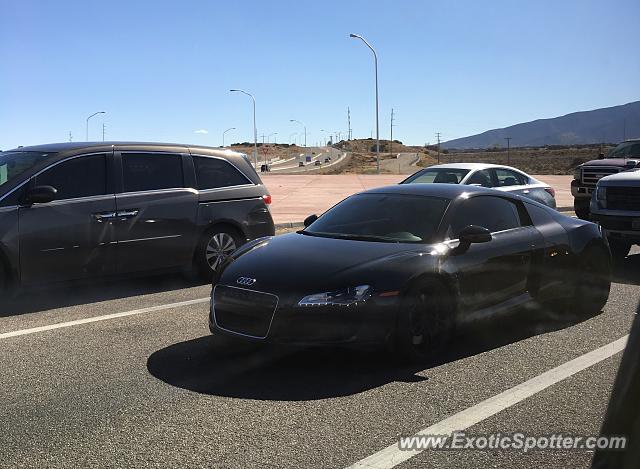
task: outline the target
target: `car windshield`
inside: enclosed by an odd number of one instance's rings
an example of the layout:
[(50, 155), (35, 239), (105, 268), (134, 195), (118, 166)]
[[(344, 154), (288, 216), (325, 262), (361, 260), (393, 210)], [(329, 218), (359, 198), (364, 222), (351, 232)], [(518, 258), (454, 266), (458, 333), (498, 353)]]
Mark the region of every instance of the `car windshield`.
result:
[(427, 168), (404, 181), (404, 183), (443, 183), (458, 184), (470, 171), (466, 169), (450, 168)]
[(0, 187), (12, 181), (21, 174), (40, 162), (52, 156), (52, 153), (47, 153), (27, 151), (9, 151), (0, 153)]
[(449, 200), (441, 198), (398, 194), (383, 194), (369, 193), (352, 196), (331, 209), (302, 232), (303, 234), (345, 239), (368, 241), (415, 243), (432, 242), (441, 219)]
[(633, 142), (625, 142), (620, 144), (610, 151), (608, 155), (609, 158), (625, 158), (640, 157), (640, 141), (635, 141)]

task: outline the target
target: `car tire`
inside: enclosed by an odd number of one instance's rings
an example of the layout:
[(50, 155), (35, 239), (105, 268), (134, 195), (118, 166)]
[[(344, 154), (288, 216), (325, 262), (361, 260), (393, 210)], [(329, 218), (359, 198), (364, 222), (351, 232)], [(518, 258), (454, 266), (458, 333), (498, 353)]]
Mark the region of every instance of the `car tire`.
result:
[(225, 258), (233, 252), (244, 243), (243, 238), (238, 231), (230, 227), (224, 226), (209, 230), (202, 236), (197, 248), (194, 261), (197, 270), (201, 278), (208, 281), (211, 281), (219, 266), (223, 263)]
[(628, 254), (631, 247), (631, 243), (619, 240), (613, 239), (609, 239), (609, 245), (612, 256), (613, 259), (618, 260), (625, 258)]
[(598, 248), (592, 248), (587, 250), (581, 255), (581, 259), (575, 273), (572, 304), (574, 309), (580, 315), (592, 316), (600, 312), (606, 303), (609, 297), (611, 281), (611, 260), (609, 255), (604, 249)]
[(441, 282), (433, 280), (426, 280), (412, 286), (405, 294), (401, 303), (396, 331), (395, 344), (396, 351), (404, 361), (423, 363), (434, 358), (436, 354), (446, 348), (452, 337), (455, 323), (455, 313), (454, 302), (448, 289)]

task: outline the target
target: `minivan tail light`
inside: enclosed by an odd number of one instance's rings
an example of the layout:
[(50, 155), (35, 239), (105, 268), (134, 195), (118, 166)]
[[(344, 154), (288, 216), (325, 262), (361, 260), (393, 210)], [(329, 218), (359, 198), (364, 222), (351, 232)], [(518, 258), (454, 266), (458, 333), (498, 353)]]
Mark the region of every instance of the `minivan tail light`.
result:
[(270, 194), (265, 194), (267, 195), (263, 195), (262, 198), (264, 202), (266, 205), (270, 205), (272, 202), (272, 198)]
[(550, 194), (554, 199), (555, 197), (555, 189), (550, 187), (546, 187), (548, 188), (545, 188), (545, 191)]

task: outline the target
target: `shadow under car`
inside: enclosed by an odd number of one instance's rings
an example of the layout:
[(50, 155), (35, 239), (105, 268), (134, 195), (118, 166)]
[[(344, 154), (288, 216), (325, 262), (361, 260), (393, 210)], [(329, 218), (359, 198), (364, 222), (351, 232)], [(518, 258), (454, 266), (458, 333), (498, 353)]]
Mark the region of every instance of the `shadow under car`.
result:
[(170, 385), (200, 393), (219, 396), (261, 400), (290, 401), (314, 400), (352, 395), (393, 382), (415, 382), (428, 380), (429, 369), (519, 341), (533, 336), (566, 328), (590, 318), (571, 314), (555, 314), (536, 306), (506, 317), (494, 318), (461, 328), (448, 350), (429, 363), (407, 364), (400, 361), (389, 352), (339, 348), (321, 348), (293, 349), (285, 347), (240, 344), (230, 349), (222, 348), (211, 335), (174, 344), (153, 353), (147, 360), (147, 368), (152, 375)]

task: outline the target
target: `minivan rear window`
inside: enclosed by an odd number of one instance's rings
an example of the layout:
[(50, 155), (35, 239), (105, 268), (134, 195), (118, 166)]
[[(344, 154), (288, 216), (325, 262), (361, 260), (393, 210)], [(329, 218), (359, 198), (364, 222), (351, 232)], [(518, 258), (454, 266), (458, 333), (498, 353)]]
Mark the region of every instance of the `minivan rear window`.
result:
[(123, 153), (122, 158), (124, 185), (124, 192), (132, 192), (176, 188), (181, 188), (184, 186), (183, 179), (182, 158), (180, 154), (160, 153)]
[(202, 190), (250, 184), (252, 182), (240, 172), (232, 165), (226, 161), (218, 158), (193, 156), (194, 165), (195, 167), (198, 189)]

